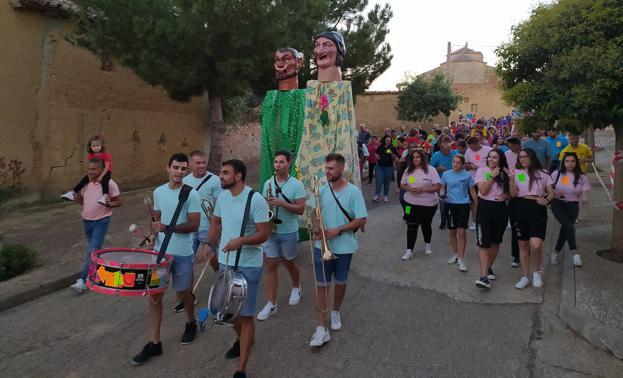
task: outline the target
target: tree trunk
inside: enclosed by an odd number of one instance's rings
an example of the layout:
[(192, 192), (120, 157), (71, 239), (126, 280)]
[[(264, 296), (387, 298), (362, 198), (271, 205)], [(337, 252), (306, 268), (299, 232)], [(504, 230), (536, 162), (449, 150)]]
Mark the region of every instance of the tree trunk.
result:
[[(623, 261), (623, 210), (615, 209), (613, 212), (612, 228), (611, 253), (617, 261)], [(615, 179), (614, 202), (623, 202), (623, 159), (615, 163)], [(615, 153), (623, 151), (623, 120), (621, 120), (614, 125), (616, 142), (615, 145)]]
[(204, 134), (204, 147), (209, 158), (208, 161), (208, 166), (211, 171), (215, 173), (219, 172), (222, 160), (225, 129), (225, 124), (223, 120), (221, 104), (221, 98), (217, 96), (208, 95), (208, 122)]

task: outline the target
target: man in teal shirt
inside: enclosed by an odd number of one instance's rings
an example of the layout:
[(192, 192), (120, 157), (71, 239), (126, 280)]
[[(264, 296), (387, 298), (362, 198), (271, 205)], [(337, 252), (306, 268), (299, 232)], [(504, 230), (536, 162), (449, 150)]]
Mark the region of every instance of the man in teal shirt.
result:
[(551, 130), (548, 137), (545, 139), (549, 145), (549, 153), (551, 160), (551, 165), (549, 171), (550, 174), (555, 171), (560, 167), (560, 161), (559, 156), (561, 152), (565, 147), (569, 145), (569, 142), (565, 136), (559, 135), (556, 130)]
[(263, 246), (265, 258), (264, 262), (266, 282), (268, 289), (268, 302), (257, 316), (257, 320), (266, 320), (278, 311), (276, 299), (278, 283), (278, 268), (280, 261), (283, 262), (289, 273), (292, 283), (292, 287), (289, 302), (291, 306), (299, 303), (301, 295), (301, 290), (299, 281), (300, 271), (295, 259), (297, 255), (299, 222), (297, 217), (303, 214), (305, 207), (305, 191), (302, 182), (289, 175), (292, 156), (288, 151), (276, 151), (274, 159), (274, 165), (275, 175), (265, 182), (263, 188), (263, 193), (274, 213), (273, 228), (271, 237)]
[[(327, 321), (325, 311), (328, 307), (327, 288), (335, 279), (334, 297), (331, 315), (331, 329), (335, 331), (340, 330), (342, 326), (339, 310), (345, 295), (347, 278), (353, 254), (357, 251), (358, 245), (354, 231), (362, 228), (366, 224), (367, 212), (363, 196), (360, 189), (343, 178), (345, 159), (341, 154), (333, 153), (326, 156), (326, 172), (327, 184), (320, 187), (319, 200), (324, 230), (320, 228), (320, 222), (315, 215), (312, 216), (313, 234), (315, 242), (314, 253), (314, 268), (316, 277), (317, 303), (316, 313), (317, 327), (310, 342), (310, 346), (319, 347), (330, 340), (330, 335), (326, 325)], [(326, 239), (330, 250), (338, 258), (327, 260), (322, 260), (322, 238)]]
[(240, 160), (233, 159), (222, 163), (220, 175), (221, 186), (224, 190), (218, 197), (214, 212), (213, 222), (208, 233), (208, 241), (205, 245), (205, 257), (208, 262), (213, 256), (216, 241), (220, 239), (220, 243), (218, 247), (218, 259), (221, 271), (227, 266), (231, 267), (235, 266), (236, 255), (240, 249), (240, 257), (238, 271), (245, 277), (247, 284), (247, 290), (246, 297), (238, 316), (233, 323), (238, 338), (231, 349), (226, 353), (225, 357), (231, 359), (240, 357), (239, 368), (235, 374), (244, 376), (247, 364), (255, 337), (255, 328), (254, 319), (261, 278), (263, 270), (263, 257), (261, 245), (267, 240), (270, 234), (269, 223), (269, 207), (267, 202), (260, 193), (253, 193), (250, 209), (245, 229), (244, 235), (240, 236), (246, 204), (251, 188), (245, 185), (246, 171), (246, 165)]
[[(176, 223), (172, 225), (172, 219), (179, 202), (179, 196), (183, 185), (182, 180), (188, 169), (188, 157), (182, 153), (175, 153), (169, 160), (167, 169), (169, 178), (168, 183), (160, 186), (154, 190), (154, 203), (153, 216), (155, 220), (152, 224), (152, 232), (157, 233), (156, 250), (160, 250), (166, 231), (171, 229), (172, 235), (166, 253), (172, 256), (171, 269), (173, 288), (176, 292), (178, 297), (185, 305), (188, 320), (181, 340), (181, 344), (189, 344), (195, 339), (197, 326), (194, 311), (194, 305), (191, 293), (192, 289), (192, 277), (194, 262), (194, 256), (192, 246), (192, 233), (197, 231), (200, 221), (200, 203), (198, 193), (191, 188), (188, 198), (182, 208)], [(162, 344), (160, 340), (160, 328), (162, 316), (162, 301), (164, 293), (150, 294), (149, 305), (149, 317), (150, 339), (141, 352), (130, 361), (135, 365), (141, 365), (151, 358), (162, 354)]]

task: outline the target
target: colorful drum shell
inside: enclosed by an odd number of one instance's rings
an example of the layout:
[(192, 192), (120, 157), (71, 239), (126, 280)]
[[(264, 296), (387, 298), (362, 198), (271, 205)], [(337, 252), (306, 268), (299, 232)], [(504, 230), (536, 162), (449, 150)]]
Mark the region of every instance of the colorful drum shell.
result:
[[(158, 252), (150, 250), (127, 248), (110, 248), (94, 251), (91, 256), (91, 263), (86, 285), (93, 291), (108, 295), (121, 296), (140, 296), (163, 293), (168, 286), (172, 255), (165, 254), (160, 264), (155, 263)], [(138, 262), (125, 262), (122, 260), (152, 260), (154, 263)]]

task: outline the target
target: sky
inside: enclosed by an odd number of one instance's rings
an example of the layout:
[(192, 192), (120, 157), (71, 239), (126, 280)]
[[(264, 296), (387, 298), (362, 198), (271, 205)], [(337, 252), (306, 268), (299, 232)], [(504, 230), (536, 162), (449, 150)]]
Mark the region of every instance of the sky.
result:
[(373, 82), (369, 90), (379, 91), (396, 90), (395, 84), (403, 80), (406, 74), (420, 74), (437, 67), (446, 60), (447, 42), (451, 42), (453, 51), (463, 47), (467, 41), (469, 47), (483, 53), (485, 62), (493, 67), (497, 60), (494, 51), (499, 44), (509, 41), (512, 26), (528, 18), (532, 9), (540, 2), (535, 0), (370, 0), (370, 8), (376, 3), (390, 3), (394, 14), (389, 25), (390, 31), (386, 40), (390, 43), (394, 57), (390, 68)]

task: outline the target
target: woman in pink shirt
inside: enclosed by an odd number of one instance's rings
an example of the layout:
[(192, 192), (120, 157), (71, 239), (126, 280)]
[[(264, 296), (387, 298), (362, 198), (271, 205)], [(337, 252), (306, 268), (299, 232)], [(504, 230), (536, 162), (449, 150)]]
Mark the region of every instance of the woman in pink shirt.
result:
[(527, 148), (519, 151), (515, 172), (511, 176), (510, 194), (516, 198), (512, 201), (511, 210), (512, 227), (519, 243), (522, 278), (514, 286), (518, 289), (523, 289), (530, 283), (529, 274), (532, 270), (532, 283), (534, 287), (542, 287), (543, 283), (541, 275), (542, 244), (546, 234), (547, 222), (547, 207), (554, 198), (553, 181), (541, 165), (533, 149)]
[(370, 140), (367, 146), (369, 154), (368, 159), (368, 185), (371, 185), (374, 177), (374, 172), (378, 158), (377, 152), (377, 148), (379, 144), (377, 136), (371, 136)]
[(508, 220), (508, 210), (506, 202), (510, 195), (510, 173), (504, 153), (500, 150), (494, 149), (489, 152), (486, 157), (486, 167), (479, 168), (476, 173), (475, 180), (478, 190), (478, 196), (476, 216), (477, 244), (479, 248), (480, 276), (475, 285), (481, 288), (490, 288), (490, 280), (495, 280), (496, 276), (492, 270), (492, 266), (498, 254)]
[(425, 254), (432, 254), (431, 240), (432, 236), (432, 219), (436, 211), (439, 200), (438, 195), (441, 186), (439, 176), (436, 169), (428, 166), (426, 152), (421, 149), (415, 149), (408, 162), (408, 166), (401, 179), (401, 189), (405, 190), (403, 205), (404, 214), (407, 224), (407, 248), (405, 253), (401, 259), (405, 261), (413, 258), (413, 249), (416, 243), (418, 226), (421, 226), (425, 244)]
[(552, 203), (551, 210), (557, 220), (561, 225), (560, 231), (554, 252), (550, 255), (550, 262), (555, 265), (558, 264), (560, 253), (566, 241), (573, 256), (573, 262), (574, 266), (582, 266), (582, 261), (578, 253), (577, 248), (575, 234), (575, 220), (577, 219), (579, 211), (579, 201), (585, 201), (587, 194), (591, 189), (590, 183), (587, 177), (582, 172), (577, 155), (574, 153), (566, 153), (562, 164), (558, 171), (554, 172), (552, 177), (554, 184), (555, 198)]

